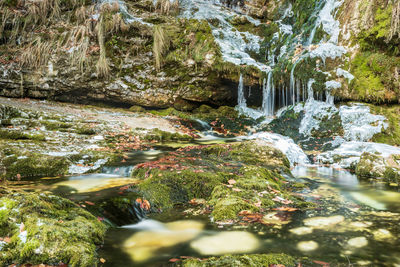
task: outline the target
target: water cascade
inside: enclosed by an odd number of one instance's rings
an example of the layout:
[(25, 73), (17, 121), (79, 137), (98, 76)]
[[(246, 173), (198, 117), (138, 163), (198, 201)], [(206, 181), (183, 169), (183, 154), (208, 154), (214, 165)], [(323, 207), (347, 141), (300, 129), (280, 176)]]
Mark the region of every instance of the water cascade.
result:
[(263, 86), (263, 101), (262, 106), (263, 114), (266, 116), (273, 116), (274, 114), (275, 100), (275, 91), (273, 79), (273, 74), (274, 73), (270, 72), (268, 73), (268, 77), (266, 80), (264, 77)]

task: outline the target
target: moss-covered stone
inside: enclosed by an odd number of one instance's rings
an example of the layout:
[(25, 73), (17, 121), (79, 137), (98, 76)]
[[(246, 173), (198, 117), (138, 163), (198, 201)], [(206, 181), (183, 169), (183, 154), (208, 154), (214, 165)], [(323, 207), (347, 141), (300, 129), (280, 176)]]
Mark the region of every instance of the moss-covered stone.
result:
[(41, 133), (37, 133), (35, 134), (31, 133), (27, 133), (17, 130), (12, 130), (0, 129), (0, 137), (1, 139), (20, 140), (28, 140), (41, 141), (45, 141), (46, 139), (46, 137)]
[(277, 196), (298, 208), (303, 201), (291, 195), (291, 183), (287, 183), (281, 173), (289, 173), (290, 165), (285, 155), (275, 149), (257, 141), (249, 141), (237, 143), (183, 148), (155, 162), (146, 163), (141, 165), (133, 172), (133, 176), (145, 180), (134, 187), (136, 191), (151, 202), (155, 210), (170, 208), (177, 204), (184, 204), (193, 199), (205, 199), (212, 210), (211, 215), (215, 221), (228, 220), (238, 221), (240, 211), (257, 212), (269, 209), (280, 204), (272, 200)]
[(383, 143), (391, 145), (396, 145), (400, 144), (400, 105), (384, 106), (375, 106), (371, 105), (371, 111), (375, 114), (384, 115), (388, 121), (388, 128), (377, 134), (373, 136), (372, 141), (380, 143)]
[(187, 267), (212, 267), (234, 266), (241, 267), (250, 266), (254, 267), (277, 266), (285, 266), (289, 267), (291, 266), (295, 266), (295, 259), (289, 255), (283, 254), (252, 254), (248, 255), (228, 255), (219, 257), (215, 257), (206, 259), (187, 259), (182, 262), (180, 266)]
[(395, 155), (393, 155), (389, 158), (384, 158), (380, 155), (368, 153), (369, 152), (364, 152), (361, 156), (360, 160), (356, 166), (355, 171), (358, 177), (363, 178), (382, 178), (388, 183), (398, 183), (400, 180), (400, 166), (396, 159), (398, 157)]
[(174, 141), (190, 141), (194, 139), (192, 136), (186, 134), (182, 134), (177, 132), (173, 133), (160, 130), (157, 128), (158, 129), (154, 129), (148, 133), (144, 136), (144, 139), (148, 141), (157, 141), (161, 142)]
[(6, 171), (5, 177), (8, 179), (26, 179), (42, 177), (53, 177), (67, 174), (68, 168), (70, 162), (64, 157), (57, 157), (35, 153), (31, 153), (24, 156), (14, 154), (6, 157), (1, 161), (4, 166)]
[(95, 217), (72, 202), (68, 200), (52, 195), (43, 194), (19, 192), (3, 194), (0, 197), (0, 235), (10, 238), (10, 241), (0, 251), (0, 264), (4, 265), (29, 263), (30, 264), (45, 264), (54, 265), (62, 262), (72, 266), (92, 266), (97, 265), (97, 258), (96, 247), (102, 243), (105, 233), (106, 227)]

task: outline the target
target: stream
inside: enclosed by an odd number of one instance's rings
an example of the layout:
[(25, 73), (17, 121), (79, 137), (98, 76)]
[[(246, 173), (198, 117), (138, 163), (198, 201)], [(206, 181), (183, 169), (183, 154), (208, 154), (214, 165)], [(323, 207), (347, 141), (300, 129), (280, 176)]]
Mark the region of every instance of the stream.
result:
[[(158, 214), (153, 214), (136, 224), (123, 225), (109, 230), (104, 245), (100, 251), (100, 256), (107, 260), (104, 266), (162, 266), (170, 259), (184, 257), (197, 257), (201, 258), (227, 254), (256, 253), (286, 253), (300, 258), (306, 257), (325, 262), (346, 262), (360, 266), (400, 266), (400, 241), (396, 238), (400, 233), (400, 193), (386, 187), (385, 183), (376, 183), (360, 182), (356, 176), (345, 170), (311, 165), (299, 165), (292, 168), (293, 177), (286, 177), (308, 185), (307, 189), (299, 190), (298, 194), (317, 205), (316, 209), (292, 212), (278, 211), (271, 214), (271, 224), (252, 224), (248, 226), (212, 224), (207, 214), (196, 215), (186, 212), (187, 206), (177, 208)], [(190, 143), (168, 143), (150, 150), (131, 153), (125, 165), (104, 167), (101, 173), (53, 179), (45, 179), (20, 186), (27, 190), (42, 191), (51, 191), (75, 201), (107, 201), (110, 197), (118, 196), (119, 186), (140, 182), (128, 176), (136, 164), (157, 160), (167, 153), (183, 146), (198, 144), (223, 143), (236, 140), (209, 137)], [(276, 212), (281, 219), (276, 221)]]
[(306, 256), (326, 262), (347, 262), (361, 266), (398, 266), (400, 260), (399, 241), (396, 237), (400, 232), (399, 216), (400, 212), (400, 193), (386, 190), (382, 184), (373, 185), (360, 183), (355, 175), (343, 170), (336, 170), (328, 167), (306, 166), (297, 166), (292, 171), (296, 180), (309, 182), (312, 189), (299, 193), (317, 204), (319, 208), (304, 212), (296, 211), (289, 219), (278, 222), (272, 220), (270, 225), (255, 225), (249, 228), (225, 225), (223, 227), (211, 224), (207, 216), (184, 215), (179, 209), (152, 216), (135, 225), (126, 225), (109, 231), (101, 255), (108, 260), (107, 266), (159, 266), (171, 259), (183, 256), (198, 257), (214, 256), (232, 253), (285, 253), (300, 257)]

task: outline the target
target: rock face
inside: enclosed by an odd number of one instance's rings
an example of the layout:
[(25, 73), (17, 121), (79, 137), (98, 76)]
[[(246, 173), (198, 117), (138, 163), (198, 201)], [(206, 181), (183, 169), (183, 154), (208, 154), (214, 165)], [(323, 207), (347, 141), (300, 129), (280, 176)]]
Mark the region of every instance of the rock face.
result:
[[(95, 5), (83, 2), (79, 3), (62, 2), (55, 0), (50, 3), (58, 8), (58, 13), (52, 12), (50, 7), (43, 7), (43, 20), (31, 10), (33, 3), (18, 4), (11, 1), (1, 9), (2, 38), (0, 44), (0, 95), (8, 97), (24, 97), (52, 99), (73, 102), (93, 102), (98, 101), (124, 105), (136, 105), (159, 108), (173, 106), (176, 101), (181, 106), (183, 100), (188, 103), (184, 106), (196, 107), (195, 103), (209, 103), (219, 105), (234, 102), (233, 86), (229, 68), (223, 68), (221, 58), (207, 22), (176, 18), (177, 13), (172, 10), (167, 12), (153, 7), (152, 1), (141, 1), (117, 7), (107, 3)], [(146, 22), (134, 15), (139, 14)], [(14, 34), (20, 35), (19, 40), (15, 38)], [(26, 30), (21, 30), (18, 26), (23, 26)], [(24, 20), (25, 14), (30, 19)]]
[[(222, 14), (227, 17), (220, 19), (210, 8), (210, 18), (201, 16), (183, 0), (177, 5), (164, 5), (162, 0), (155, 5), (150, 1), (143, 0), (115, 5), (101, 0), (95, 5), (88, 2), (51, 0), (47, 5), (41, 4), (40, 12), (34, 12), (35, 3), (28, 1), (22, 4), (15, 0), (4, 3), (0, 12), (0, 63), (0, 95), (8, 97), (25, 97), (53, 99), (72, 102), (106, 102), (123, 105), (135, 105), (160, 108), (174, 106), (191, 109), (202, 103), (236, 105), (236, 91), (239, 71), (246, 73), (245, 88), (251, 105), (261, 105), (262, 85), (268, 66), (273, 68), (276, 93), (275, 98), (282, 97), (281, 87), (305, 86), (310, 79), (315, 79), (314, 89), (324, 95), (327, 88), (337, 98), (379, 103), (386, 102), (398, 102), (400, 98), (399, 63), (399, 4), (388, 0), (381, 1), (347, 0), (342, 2), (330, 0), (325, 2), (325, 9), (318, 10), (317, 0), (292, 3), (288, 1), (223, 1)], [(191, 5), (212, 5), (194, 1)], [(321, 22), (315, 21), (315, 14), (319, 14)], [(216, 29), (224, 29), (218, 35)], [(307, 40), (308, 36), (314, 36), (313, 40)]]

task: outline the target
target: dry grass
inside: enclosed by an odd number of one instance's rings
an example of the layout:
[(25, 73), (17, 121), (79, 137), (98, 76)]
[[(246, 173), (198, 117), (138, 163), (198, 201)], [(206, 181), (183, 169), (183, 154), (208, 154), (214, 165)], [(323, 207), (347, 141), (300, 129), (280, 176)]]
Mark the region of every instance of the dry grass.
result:
[(77, 66), (80, 71), (84, 73), (88, 65), (88, 57), (87, 57), (89, 49), (90, 39), (91, 34), (90, 29), (87, 25), (79, 25), (72, 31), (70, 37), (68, 41), (68, 45), (73, 48), (70, 54), (70, 64), (73, 66)]
[(35, 68), (39, 68), (44, 65), (47, 64), (50, 57), (52, 53), (52, 46), (50, 42), (42, 42), (41, 38), (39, 37), (33, 41), (25, 48), (20, 57), (20, 65), (24, 67)]
[(154, 35), (153, 52), (155, 59), (155, 65), (157, 70), (160, 70), (162, 66), (163, 57), (166, 51), (169, 47), (169, 42), (162, 27), (158, 25), (154, 27)]
[(175, 0), (172, 2), (169, 0), (158, 0), (155, 7), (157, 11), (163, 14), (167, 15), (173, 12), (177, 12), (179, 9), (179, 0)]
[(25, 3), (25, 8), (27, 9), (28, 17), (29, 18), (31, 19), (33, 23), (40, 23), (45, 24), (54, 18), (58, 18), (59, 17), (61, 12), (60, 9), (60, 0), (27, 0)]
[(130, 27), (130, 25), (125, 23), (125, 22), (120, 13), (114, 13), (116, 14), (112, 14), (111, 17), (106, 20), (105, 19), (104, 26), (106, 35), (107, 34), (113, 34), (121, 32), (125, 32), (129, 31)]
[(110, 73), (110, 69), (106, 56), (105, 38), (104, 33), (104, 22), (103, 15), (99, 16), (101, 17), (99, 22), (97, 25), (98, 41), (100, 48), (100, 54), (99, 59), (96, 65), (96, 67), (97, 73), (99, 77), (107, 78), (108, 77)]

